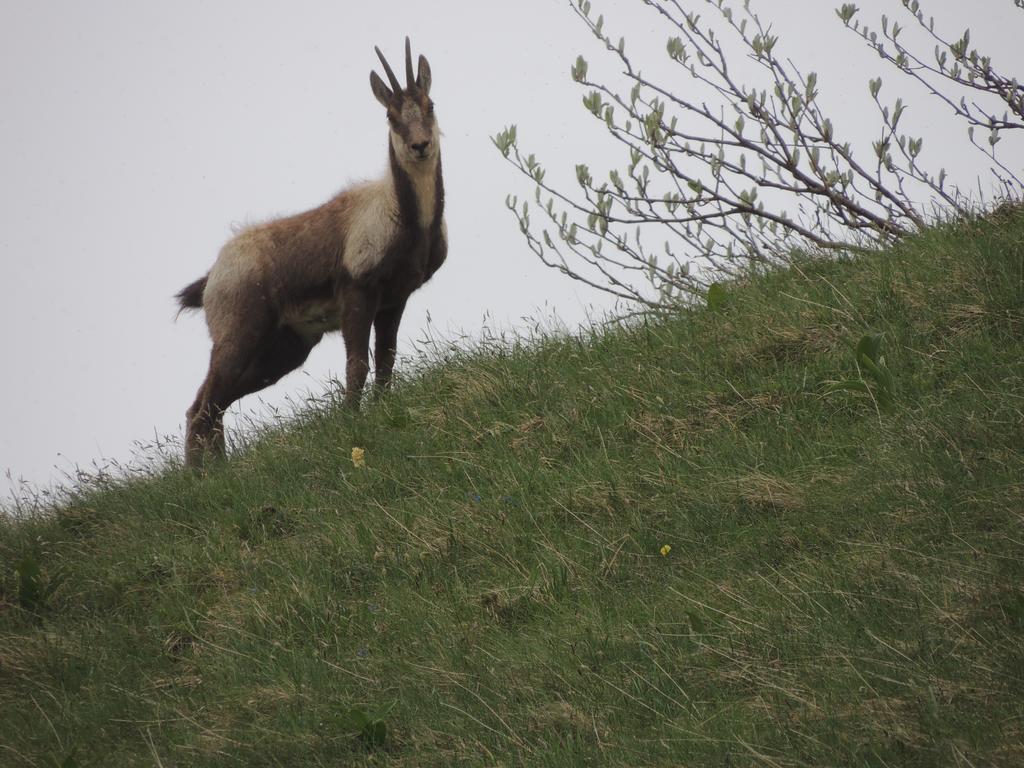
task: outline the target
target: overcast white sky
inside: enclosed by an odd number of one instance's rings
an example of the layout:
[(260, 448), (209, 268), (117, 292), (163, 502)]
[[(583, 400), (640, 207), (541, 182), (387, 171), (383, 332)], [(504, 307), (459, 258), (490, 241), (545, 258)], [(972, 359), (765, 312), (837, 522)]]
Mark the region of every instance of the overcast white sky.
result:
[[(567, 73), (578, 52), (597, 64), (602, 53), (563, 0), (521, 0), (515, 3), (403, 0), (369, 3), (305, 0), (293, 3), (107, 0), (18, 3), (6, 1), (0, 28), (0, 471), (31, 484), (47, 484), (75, 466), (131, 457), (134, 442), (181, 433), (184, 413), (205, 373), (210, 345), (201, 315), (174, 317), (173, 293), (208, 270), (232, 225), (316, 206), (350, 182), (379, 175), (386, 163), (385, 119), (367, 84), (377, 44), (400, 66), (404, 35), (430, 60), (443, 143), (450, 249), (448, 264), (412, 300), (403, 323), (400, 352), (410, 353), (431, 315), (435, 335), (479, 334), (482, 325), (505, 328), (554, 311), (571, 328), (610, 302), (545, 269), (526, 249), (504, 203), (506, 193), (531, 191), (491, 146), (490, 136), (515, 121), (522, 145), (545, 161), (551, 179), (572, 178), (572, 167), (607, 149), (607, 140), (580, 104), (580, 92)], [(866, 78), (881, 73), (894, 89), (899, 80), (842, 28), (834, 14), (838, 1), (753, 0), (763, 17), (772, 19), (790, 56), (819, 73), (820, 88), (852, 132), (868, 112)], [(1022, 73), (1019, 39), (1023, 15), (1010, 0), (932, 0), (924, 5), (954, 35), (970, 24), (974, 41), (1012, 72)], [(321, 392), (345, 368), (341, 336), (333, 336), (316, 348), (304, 368), (231, 409), (242, 413), (310, 391)], [(668, 35), (657, 16), (638, 0), (592, 0), (633, 50), (662, 53)], [(901, 12), (899, 0), (861, 0), (864, 19)], [(943, 147), (925, 146), (945, 163)], [(969, 155), (959, 172), (970, 175)]]

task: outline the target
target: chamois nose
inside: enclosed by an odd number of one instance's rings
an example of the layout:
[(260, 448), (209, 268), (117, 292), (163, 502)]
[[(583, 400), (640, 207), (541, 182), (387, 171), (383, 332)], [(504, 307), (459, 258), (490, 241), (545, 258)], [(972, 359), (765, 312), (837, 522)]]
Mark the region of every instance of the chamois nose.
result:
[(424, 141), (422, 142), (411, 144), (411, 148), (421, 157), (425, 156), (430, 143), (429, 141)]

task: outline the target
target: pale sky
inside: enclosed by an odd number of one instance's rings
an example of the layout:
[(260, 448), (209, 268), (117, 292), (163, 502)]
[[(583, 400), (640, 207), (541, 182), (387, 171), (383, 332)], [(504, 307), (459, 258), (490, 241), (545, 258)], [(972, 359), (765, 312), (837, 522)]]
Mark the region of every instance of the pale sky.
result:
[[(33, 485), (46, 485), (76, 467), (130, 459), (136, 443), (153, 443), (155, 436), (181, 436), (184, 412), (205, 374), (210, 345), (201, 314), (175, 316), (174, 292), (207, 272), (233, 225), (313, 208), (351, 182), (380, 175), (386, 164), (386, 123), (367, 83), (376, 44), (400, 67), (404, 36), (430, 60), (444, 164), (450, 249), (444, 268), (410, 302), (400, 334), (400, 353), (411, 354), (431, 317), (434, 337), (479, 336), (484, 324), (493, 329), (529, 326), (529, 319), (556, 314), (569, 329), (612, 307), (608, 300), (543, 267), (527, 249), (503, 201), (510, 191), (528, 197), (533, 189), (502, 160), (489, 138), (511, 122), (518, 124), (521, 145), (545, 162), (549, 179), (572, 180), (575, 162), (622, 166), (601, 128), (580, 104), (581, 92), (568, 73), (579, 52), (601, 67), (602, 51), (564, 0), (522, 0), (516, 3), (393, 0), (389, 2), (152, 2), (120, 1), (17, 3), (6, 0), (0, 26), (0, 235), (0, 472)], [(819, 74), (819, 88), (850, 133), (863, 123), (869, 141), (876, 128), (865, 80), (881, 73), (891, 94), (906, 86), (836, 20), (833, 1), (753, 0), (763, 18), (772, 19), (789, 56)], [(934, 0), (923, 5), (953, 37), (969, 24), (974, 42), (1012, 74), (1024, 74), (1018, 43), (1024, 15), (1010, 0)], [(327, 379), (343, 377), (345, 351), (339, 334), (316, 347), (303, 369), (232, 407), (236, 416), (328, 389)], [(661, 55), (669, 32), (641, 0), (592, 0), (632, 50)], [(862, 0), (860, 16), (876, 25), (882, 11), (898, 18), (898, 0)], [(975, 159), (967, 152), (959, 165), (926, 139), (926, 150), (969, 181)], [(915, 93), (909, 116), (928, 122), (946, 115)], [(0, 478), (0, 497), (11, 486)]]

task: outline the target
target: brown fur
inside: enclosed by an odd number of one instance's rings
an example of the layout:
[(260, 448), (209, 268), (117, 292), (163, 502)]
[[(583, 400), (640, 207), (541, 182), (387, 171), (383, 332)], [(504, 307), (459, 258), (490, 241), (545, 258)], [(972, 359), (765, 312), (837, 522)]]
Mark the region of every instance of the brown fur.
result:
[(443, 217), (444, 192), (437, 127), (429, 97), (430, 71), (425, 58), (419, 56), (419, 74), (413, 79), (408, 38), (406, 42), (407, 88), (401, 89), (381, 53), (377, 51), (393, 88), (389, 89), (375, 73), (370, 73), (373, 93), (386, 108), (390, 127), (388, 172), (383, 179), (349, 188), (316, 209), (246, 228), (225, 244), (211, 271), (176, 294), (182, 310), (203, 307), (213, 344), (208, 374), (187, 413), (186, 464), (201, 465), (207, 453), (224, 452), (223, 413), (236, 399), (270, 385), (302, 364), (324, 333), (341, 330), (347, 351), (345, 404), (356, 409), (369, 369), (370, 328), (375, 332), (376, 386), (387, 387), (391, 380), (398, 329), (408, 296), (431, 277), (447, 257), (447, 240)]

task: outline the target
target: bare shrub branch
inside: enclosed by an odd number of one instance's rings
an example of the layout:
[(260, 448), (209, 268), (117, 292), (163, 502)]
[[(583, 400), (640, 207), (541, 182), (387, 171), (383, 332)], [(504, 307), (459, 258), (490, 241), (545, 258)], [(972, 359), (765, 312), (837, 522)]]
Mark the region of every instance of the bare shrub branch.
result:
[[(904, 10), (934, 44), (933, 61), (929, 61), (902, 42), (899, 37), (905, 29), (884, 15), (881, 20), (881, 34), (856, 20), (858, 10), (854, 4), (844, 4), (836, 13), (847, 27), (859, 35), (886, 61), (924, 86), (931, 95), (946, 103), (958, 117), (967, 122), (968, 141), (987, 156), (1002, 186), (1011, 195), (1022, 187), (1021, 177), (1001, 162), (996, 155), (996, 146), (1002, 138), (1001, 131), (1024, 128), (1024, 85), (996, 70), (989, 57), (970, 47), (970, 29), (955, 40), (946, 39), (936, 32), (934, 17), (926, 17), (918, 0), (900, 0)], [(975, 128), (982, 128), (986, 133), (983, 145), (975, 137)], [(1015, 7), (1024, 10), (1024, 2), (1015, 0)], [(1001, 116), (995, 108), (996, 103), (1003, 111)]]
[[(544, 222), (535, 230), (529, 203), (512, 196), (506, 199), (531, 250), (546, 264), (590, 286), (651, 309), (671, 308), (687, 297), (702, 296), (710, 282), (745, 272), (753, 265), (777, 263), (807, 249), (849, 251), (889, 244), (926, 226), (936, 205), (945, 212), (966, 213), (976, 204), (947, 181), (945, 171), (932, 172), (920, 164), (924, 139), (900, 132), (905, 102), (883, 103), (881, 77), (867, 83), (881, 122), (869, 162), (861, 159), (819, 103), (818, 77), (782, 57), (780, 40), (745, 1), (738, 11), (721, 0), (703, 0), (713, 10), (714, 26), (678, 0), (641, 0), (659, 16), (668, 34), (665, 50), (670, 63), (696, 86), (679, 91), (676, 78), (648, 77), (626, 49), (625, 40), (606, 31), (603, 16), (592, 17), (590, 0), (571, 0), (570, 7), (618, 65), (623, 79), (618, 85), (590, 75), (588, 62), (580, 55), (570, 72), (585, 90), (583, 105), (624, 149), (629, 161), (598, 180), (585, 163), (575, 167), (578, 189), (564, 190), (545, 181), (545, 170), (535, 156), (521, 151), (515, 125), (492, 139), (505, 158), (535, 184), (534, 202)], [(967, 49), (967, 36), (947, 45), (964, 59), (956, 68), (937, 63), (933, 72), (951, 83), (1005, 98), (1009, 115), (997, 125), (991, 113), (974, 104), (952, 102), (961, 117), (997, 131), (1020, 127), (1021, 87), (996, 73), (989, 60)], [(898, 39), (899, 32), (882, 19), (893, 51), (878, 47), (878, 36), (853, 20), (857, 8), (847, 4), (837, 11), (842, 22), (862, 35), (886, 60), (915, 77), (927, 79)], [(990, 151), (989, 158), (1008, 195), (1019, 195), (1022, 184)], [(914, 1), (903, 3), (928, 30)], [(644, 238), (664, 243), (652, 248)]]

